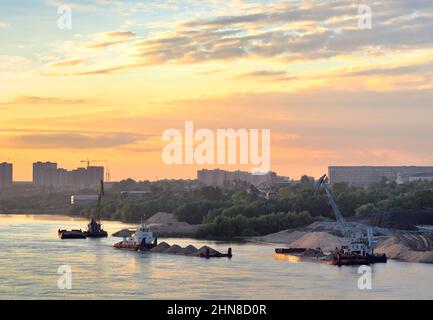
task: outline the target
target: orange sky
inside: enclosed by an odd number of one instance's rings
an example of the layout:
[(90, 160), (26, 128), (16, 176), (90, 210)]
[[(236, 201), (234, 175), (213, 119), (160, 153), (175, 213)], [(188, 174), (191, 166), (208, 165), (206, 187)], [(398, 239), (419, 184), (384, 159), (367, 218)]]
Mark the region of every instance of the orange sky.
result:
[[(372, 30), (358, 29), (358, 5), (349, 1), (141, 1), (69, 1), (73, 15), (71, 31), (57, 29), (57, 8), (62, 1), (39, 1), (33, 3), (30, 17), (20, 6), (0, 3), (0, 161), (14, 162), (14, 180), (30, 180), (32, 161), (57, 161), (62, 168), (80, 167), (82, 159), (107, 159), (102, 164), (109, 168), (112, 179), (194, 178), (198, 165), (167, 166), (162, 160), (162, 133), (169, 128), (183, 129), (185, 120), (192, 120), (197, 128), (271, 129), (271, 169), (280, 174), (296, 178), (305, 173), (316, 176), (326, 172), (328, 165), (432, 165), (433, 40), (431, 29), (433, 5), (396, 0), (392, 6), (386, 1), (369, 1), (373, 12)], [(235, 165), (225, 169), (249, 168)]]

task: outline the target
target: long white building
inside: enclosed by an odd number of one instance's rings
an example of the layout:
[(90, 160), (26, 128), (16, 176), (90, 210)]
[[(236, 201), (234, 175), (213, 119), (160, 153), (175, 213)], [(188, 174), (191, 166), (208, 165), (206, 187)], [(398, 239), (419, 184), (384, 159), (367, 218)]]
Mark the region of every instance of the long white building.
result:
[(330, 166), (328, 169), (328, 174), (331, 185), (332, 184), (343, 182), (355, 186), (367, 186), (372, 183), (378, 183), (384, 178), (390, 181), (396, 181), (398, 178), (404, 181), (410, 181), (414, 179), (414, 177), (425, 176), (430, 176), (433, 172), (433, 166)]

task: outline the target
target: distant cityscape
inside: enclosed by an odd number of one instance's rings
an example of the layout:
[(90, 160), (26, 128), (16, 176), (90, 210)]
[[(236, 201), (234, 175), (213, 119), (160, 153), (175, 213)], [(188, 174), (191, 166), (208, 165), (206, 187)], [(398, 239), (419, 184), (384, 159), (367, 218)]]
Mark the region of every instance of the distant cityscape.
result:
[(290, 183), (290, 179), (287, 177), (278, 176), (275, 172), (270, 172), (266, 174), (256, 175), (248, 172), (242, 171), (227, 171), (218, 169), (210, 170), (205, 169), (197, 171), (197, 180), (204, 185), (209, 186), (225, 187), (233, 185), (233, 183), (238, 182), (243, 182), (257, 186), (263, 184), (272, 185)]
[[(95, 188), (99, 186), (100, 181), (104, 179), (104, 166), (91, 166), (83, 167), (72, 170), (68, 170), (58, 167), (58, 164), (53, 162), (35, 162), (33, 165), (33, 176), (32, 185), (38, 187), (74, 188)], [(5, 163), (0, 163), (0, 187), (8, 187), (14, 185), (13, 176), (13, 164), (3, 162)]]
[[(367, 186), (372, 183), (377, 183), (385, 179), (389, 181), (394, 181), (400, 184), (417, 180), (433, 180), (433, 166), (328, 166), (328, 173), (329, 181), (331, 184), (340, 183), (345, 183), (351, 186)], [(99, 186), (101, 180), (104, 180), (105, 170), (104, 166), (92, 166), (88, 163), (86, 167), (81, 167), (71, 170), (60, 168), (56, 162), (35, 162), (33, 165), (33, 178), (30, 184), (36, 187), (49, 187), (75, 189), (96, 188)], [(275, 172), (271, 172), (261, 175), (257, 175), (244, 171), (229, 171), (218, 169), (210, 170), (209, 169), (197, 170), (197, 181), (200, 185), (220, 187), (229, 187), (240, 182), (256, 186), (265, 185), (280, 185), (293, 183), (296, 182), (288, 177), (280, 176)], [(4, 162), (0, 164), (0, 189), (14, 185), (13, 176), (13, 164)]]

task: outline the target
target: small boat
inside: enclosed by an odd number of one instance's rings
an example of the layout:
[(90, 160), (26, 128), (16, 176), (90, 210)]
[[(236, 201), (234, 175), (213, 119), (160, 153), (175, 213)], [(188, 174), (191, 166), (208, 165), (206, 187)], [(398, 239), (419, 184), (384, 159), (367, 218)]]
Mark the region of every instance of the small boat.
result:
[(87, 229), (84, 233), (85, 236), (89, 238), (100, 238), (107, 237), (108, 235), (107, 231), (105, 231), (102, 227), (101, 223), (99, 223), (96, 219), (92, 217), (87, 227)]
[(124, 237), (123, 241), (114, 244), (114, 247), (120, 249), (125, 249), (135, 251), (147, 251), (153, 248), (157, 245), (157, 239), (154, 235), (150, 228), (146, 226), (144, 222), (142, 222), (141, 226), (136, 229), (135, 233), (128, 237)]
[(59, 228), (58, 233), (59, 238), (64, 239), (86, 239), (86, 236), (82, 230), (60, 230)]

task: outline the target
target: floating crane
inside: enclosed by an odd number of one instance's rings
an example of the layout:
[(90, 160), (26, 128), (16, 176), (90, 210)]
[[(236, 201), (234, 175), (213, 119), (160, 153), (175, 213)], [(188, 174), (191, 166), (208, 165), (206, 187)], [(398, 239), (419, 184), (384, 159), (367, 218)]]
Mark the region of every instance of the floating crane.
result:
[(87, 226), (87, 230), (84, 231), (76, 229), (74, 230), (64, 230), (58, 229), (58, 236), (62, 239), (75, 239), (98, 238), (103, 238), (108, 236), (108, 234), (102, 227), (100, 220), (102, 208), (102, 198), (105, 194), (104, 185), (102, 178), (100, 181), (100, 189), (97, 202), (97, 206), (96, 213), (90, 217), (90, 220)]
[(376, 244), (373, 238), (373, 232), (371, 227), (367, 227), (367, 238), (362, 231), (355, 232), (351, 231), (347, 224), (336, 203), (332, 192), (327, 182), (327, 176), (325, 173), (318, 181), (315, 188), (313, 196), (315, 198), (318, 194), (320, 190), (320, 186), (324, 188), (328, 198), (331, 207), (335, 216), (338, 228), (342, 233), (344, 237), (348, 240), (349, 244), (347, 248), (349, 254), (355, 253), (364, 256), (368, 256), (375, 257), (374, 252), (374, 248)]
[(100, 189), (98, 197), (97, 208), (95, 216), (90, 218), (90, 220), (87, 229), (84, 233), (85, 236), (91, 238), (101, 238), (106, 237), (108, 236), (107, 232), (103, 229), (101, 224), (100, 219), (102, 208), (102, 197), (105, 196), (104, 183), (102, 179), (100, 182)]
[(386, 254), (378, 254), (373, 252), (375, 246), (372, 229), (369, 227), (367, 230), (367, 236), (362, 232), (353, 231), (349, 227), (335, 202), (333, 194), (327, 182), (327, 176), (323, 175), (318, 181), (314, 190), (313, 197), (317, 196), (322, 186), (325, 190), (329, 201), (337, 222), (337, 226), (342, 233), (344, 237), (348, 242), (348, 245), (344, 245), (328, 254), (324, 254), (320, 248), (315, 249), (299, 248), (275, 248), (276, 256), (283, 259), (288, 259), (292, 261), (302, 261), (320, 263), (342, 266), (343, 265), (362, 265), (374, 263), (387, 263), (387, 258)]

